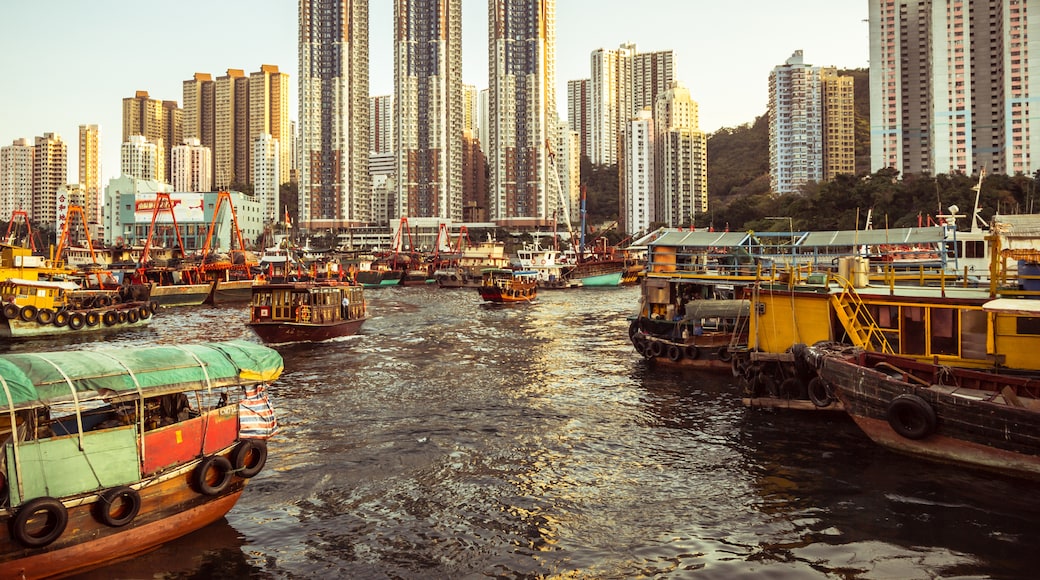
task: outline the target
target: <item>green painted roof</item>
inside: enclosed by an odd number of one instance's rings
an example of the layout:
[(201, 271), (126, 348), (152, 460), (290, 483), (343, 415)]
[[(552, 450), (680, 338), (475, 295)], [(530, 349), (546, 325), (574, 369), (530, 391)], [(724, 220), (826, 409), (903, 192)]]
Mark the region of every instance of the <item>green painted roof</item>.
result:
[(20, 409), (105, 395), (109, 396), (123, 394), (135, 396), (138, 389), (148, 396), (169, 393), (271, 381), (280, 376), (284, 364), (279, 353), (271, 348), (242, 340), (222, 342), (128, 349), (107, 349), (2, 355), (0, 361), (0, 412), (12, 408)]

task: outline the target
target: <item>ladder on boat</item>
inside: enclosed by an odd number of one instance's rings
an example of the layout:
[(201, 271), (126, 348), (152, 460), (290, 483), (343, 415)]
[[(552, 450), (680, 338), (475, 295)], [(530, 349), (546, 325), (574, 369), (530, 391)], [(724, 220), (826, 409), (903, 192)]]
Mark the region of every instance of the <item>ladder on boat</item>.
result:
[(894, 354), (892, 347), (850, 281), (839, 276), (832, 276), (842, 287), (841, 293), (831, 295), (830, 300), (839, 320), (855, 346), (866, 349), (890, 354)]

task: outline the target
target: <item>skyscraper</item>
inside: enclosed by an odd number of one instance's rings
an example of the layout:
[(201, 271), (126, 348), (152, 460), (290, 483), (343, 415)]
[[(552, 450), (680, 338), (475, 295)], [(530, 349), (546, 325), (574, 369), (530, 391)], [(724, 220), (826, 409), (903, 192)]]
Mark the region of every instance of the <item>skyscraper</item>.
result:
[(249, 129), (247, 150), (249, 154), (249, 183), (256, 184), (256, 161), (252, 154), (255, 151), (267, 151), (268, 144), (258, 149), (256, 142), (264, 135), (268, 135), (278, 143), (277, 174), (272, 174), (268, 168), (265, 180), (277, 175), (280, 180), (288, 181), (291, 168), (291, 134), (289, 114), (289, 74), (280, 72), (277, 66), (264, 63), (258, 71), (249, 74)]
[(820, 68), (805, 64), (802, 51), (798, 50), (781, 65), (774, 67), (769, 77), (769, 138), (771, 191), (782, 194), (797, 192), (802, 186), (811, 181), (818, 182), (823, 180), (823, 136), (821, 79)]
[(621, 231), (633, 234), (649, 231), (649, 226), (656, 218), (654, 163), (654, 124), (651, 108), (645, 108), (630, 120), (624, 131), (623, 159), (624, 167), (622, 171), (620, 224)]
[(299, 0), (299, 106), (300, 140), (298, 144), (299, 189), (298, 222), (307, 228), (331, 228), (366, 222), (370, 219), (371, 180), (369, 170), (368, 0)]
[(90, 232), (92, 239), (100, 239), (102, 234), (102, 211), (100, 176), (101, 167), (99, 146), (100, 140), (100, 131), (98, 125), (79, 125), (79, 177), (78, 182), (84, 190), (84, 212), (89, 223), (92, 228)]
[(228, 188), (231, 183), (249, 183), (249, 79), (241, 69), (227, 69), (226, 74), (215, 79), (214, 92), (215, 145), (213, 150), (214, 184), (217, 189)]
[(656, 220), (665, 222), (669, 227), (686, 227), (694, 225), (696, 216), (707, 212), (708, 205), (706, 136), (699, 128), (698, 105), (692, 98), (688, 89), (679, 82), (673, 82), (671, 88), (658, 96), (653, 116), (654, 122), (654, 164)]
[(560, 204), (558, 177), (549, 158), (550, 149), (556, 141), (555, 132), (557, 125), (555, 85), (555, 0), (489, 0), (489, 116), (490, 218), (501, 224), (545, 224)]
[(57, 195), (58, 189), (67, 185), (67, 147), (60, 135), (53, 133), (44, 133), (44, 135), (35, 139), (35, 149), (33, 159), (33, 189), (31, 218), (39, 224), (54, 226), (57, 232), (63, 224), (56, 223), (59, 212)]
[(121, 174), (143, 180), (150, 180), (163, 181), (160, 177), (164, 171), (162, 154), (157, 145), (148, 141), (142, 135), (132, 135), (121, 147)]
[(0, 147), (0, 220), (9, 221), (14, 211), (24, 211), (31, 219), (32, 205), (34, 161), (35, 147), (27, 138), (15, 139), (11, 145)]
[(394, 115), (394, 100), (392, 95), (370, 96), (370, 153), (379, 154), (386, 154), (393, 153), (395, 128)]
[(580, 155), (590, 157), (589, 149), (590, 135), (589, 104), (590, 96), (589, 87), (591, 79), (568, 80), (568, 93), (567, 97), (568, 109), (568, 129), (579, 134), (580, 146)]
[(591, 53), (591, 69), (589, 108), (590, 130), (589, 155), (591, 162), (595, 164), (612, 165), (618, 162), (619, 141), (622, 128), (632, 116), (632, 52), (629, 48), (623, 47), (616, 50), (597, 49)]
[(982, 168), (998, 173), (1031, 173), (1040, 167), (1040, 127), (1030, 102), (1040, 91), (1040, 75), (1036, 76), (1029, 48), (1040, 38), (1040, 2), (1017, 0), (966, 0), (947, 4), (928, 0), (871, 0), (869, 4), (870, 39), (871, 135), (871, 170), (894, 167), (904, 174), (978, 173)]
[(463, 112), (461, 72), (461, 0), (395, 0), (395, 99), (398, 208), (402, 217), (432, 217), (462, 221), (462, 134)]
[(855, 175), (856, 171), (855, 162), (855, 110), (853, 77), (838, 75), (834, 67), (823, 67), (821, 73), (822, 119), (823, 127), (823, 179), (832, 180), (839, 174)]
[(174, 191), (183, 192), (209, 192), (213, 190), (211, 181), (212, 173), (212, 158), (211, 151), (208, 147), (202, 146), (198, 138), (193, 137), (185, 139), (183, 144), (175, 146), (172, 151), (171, 185)]
[[(180, 143), (183, 139), (182, 112), (175, 101), (162, 101), (151, 99), (147, 91), (137, 91), (134, 97), (123, 98), (123, 117), (122, 142), (126, 143), (132, 135), (141, 135), (149, 142), (157, 146), (163, 157), (163, 167), (168, 169), (170, 162), (170, 153), (173, 146)], [(169, 182), (169, 175), (168, 171), (155, 178)]]

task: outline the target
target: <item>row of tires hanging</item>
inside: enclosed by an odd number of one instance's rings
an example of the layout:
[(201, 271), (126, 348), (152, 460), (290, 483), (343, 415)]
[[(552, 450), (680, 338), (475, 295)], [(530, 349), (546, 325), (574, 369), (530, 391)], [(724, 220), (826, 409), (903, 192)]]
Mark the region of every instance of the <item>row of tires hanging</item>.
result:
[[(267, 457), (266, 441), (256, 439), (242, 439), (228, 456), (214, 455), (203, 458), (190, 475), (191, 484), (196, 491), (207, 496), (216, 496), (225, 491), (236, 474), (243, 478), (250, 478), (258, 474), (265, 465)], [(27, 548), (41, 548), (53, 543), (64, 533), (69, 521), (68, 510), (60, 499), (46, 496), (33, 499), (20, 506), (11, 522), (11, 532), (15, 539)], [(124, 485), (107, 489), (99, 494), (93, 509), (93, 516), (101, 523), (112, 528), (124, 527), (134, 521), (141, 508), (141, 497), (139, 491), (132, 486)]]
[(4, 317), (10, 320), (16, 319), (29, 323), (34, 322), (41, 325), (53, 325), (60, 328), (67, 326), (75, 331), (85, 327), (94, 327), (100, 324), (107, 326), (125, 323), (133, 323), (150, 318), (158, 308), (158, 302), (152, 301), (137, 307), (126, 307), (97, 310), (55, 310), (47, 308), (38, 308), (33, 305), (19, 306), (13, 303), (8, 303), (3, 306), (2, 313)]

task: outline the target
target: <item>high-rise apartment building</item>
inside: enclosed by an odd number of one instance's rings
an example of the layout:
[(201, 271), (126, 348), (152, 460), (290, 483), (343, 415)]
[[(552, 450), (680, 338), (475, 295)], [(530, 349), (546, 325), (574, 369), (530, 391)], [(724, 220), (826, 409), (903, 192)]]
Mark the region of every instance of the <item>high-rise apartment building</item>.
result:
[(369, 83), (368, 0), (299, 0), (299, 106), (300, 140), (298, 144), (299, 190), (299, 222), (306, 228), (333, 228), (366, 222), (370, 219), (371, 178), (369, 172)]
[(623, 168), (622, 173), (619, 228), (623, 232), (635, 234), (649, 231), (650, 225), (656, 218), (654, 158), (654, 122), (651, 109), (645, 108), (629, 121), (623, 132), (624, 140), (622, 151)]
[(853, 77), (839, 75), (834, 67), (823, 67), (821, 71), (821, 84), (823, 139), (823, 179), (832, 180), (839, 174), (855, 175), (856, 171), (855, 162), (855, 110)]
[(402, 217), (432, 217), (462, 221), (462, 136), (463, 110), (461, 72), (461, 0), (396, 0), (394, 49), (395, 63), (395, 99), (398, 208)]
[(171, 184), (174, 191), (183, 192), (212, 192), (212, 155), (210, 149), (202, 145), (199, 139), (193, 137), (185, 139), (183, 144), (174, 147), (171, 155), (173, 166), (171, 170)]
[(783, 194), (796, 192), (809, 181), (818, 182), (823, 180), (823, 141), (822, 94), (820, 68), (805, 64), (802, 51), (797, 49), (782, 65), (774, 67), (769, 77), (769, 139), (771, 188), (773, 192)]
[(665, 222), (670, 227), (688, 227), (694, 225), (696, 217), (707, 212), (708, 205), (706, 136), (699, 128), (698, 105), (692, 98), (688, 89), (675, 80), (670, 89), (659, 95), (653, 112), (654, 128), (654, 164), (656, 220)]
[[(148, 91), (137, 91), (135, 97), (123, 98), (123, 119), (122, 142), (126, 143), (132, 135), (140, 135), (157, 146), (163, 157), (163, 168), (169, 167), (172, 147), (183, 141), (183, 120), (182, 111), (175, 101), (161, 101), (150, 98)], [(169, 172), (156, 177), (161, 180), (169, 181)]]
[(253, 140), (254, 148), (252, 155), (254, 171), (254, 185), (253, 194), (258, 198), (263, 209), (263, 217), (264, 223), (274, 223), (281, 218), (280, 184), (283, 182), (280, 173), (282, 158), (280, 150), (280, 141), (269, 134), (263, 132)]
[(101, 239), (102, 227), (101, 175), (100, 144), (100, 130), (98, 124), (79, 125), (79, 177), (78, 181), (84, 192), (83, 209), (88, 221), (88, 225), (92, 228), (90, 232), (92, 239)]
[(242, 69), (227, 69), (226, 74), (215, 79), (214, 92), (215, 145), (213, 150), (214, 184), (217, 189), (227, 189), (233, 183), (247, 183), (249, 179), (249, 79)]
[(632, 116), (632, 51), (626, 47), (615, 50), (598, 49), (592, 52), (591, 59), (590, 97), (589, 102), (590, 135), (589, 150), (590, 161), (595, 164), (612, 165), (617, 163), (621, 129)]
[(480, 124), (479, 109), (479, 92), (474, 85), (468, 85), (464, 84), (462, 87), (462, 96), (463, 110), (462, 127), (463, 131), (473, 131), (475, 136)]
[(31, 218), (39, 224), (52, 225), (59, 231), (61, 226), (56, 220), (59, 212), (57, 194), (59, 189), (67, 184), (68, 175), (67, 166), (67, 147), (60, 135), (53, 133), (44, 133), (44, 135), (35, 139), (33, 162), (33, 189)]
[(462, 181), (462, 197), (463, 213), (462, 222), (486, 222), (487, 197), (486, 158), (480, 146), (479, 140), (475, 131), (471, 129), (463, 130), (462, 147), (463, 162)]
[(580, 151), (582, 156), (589, 157), (590, 130), (590, 108), (589, 101), (591, 97), (589, 90), (591, 79), (568, 80), (568, 93), (567, 97), (568, 111), (568, 129), (578, 133), (580, 141)]
[(669, 50), (642, 53), (638, 52), (634, 44), (621, 46), (628, 49), (633, 55), (631, 78), (632, 87), (631, 110), (632, 117), (638, 116), (639, 112), (646, 108), (653, 108), (659, 95), (665, 91), (669, 90), (675, 80), (674, 71), (675, 65), (673, 51)]
[(166, 181), (160, 178), (164, 173), (164, 163), (162, 153), (157, 145), (148, 141), (143, 135), (132, 135), (121, 147), (121, 174), (143, 180)]
[(27, 138), (15, 139), (11, 145), (0, 147), (0, 220), (9, 221), (14, 211), (24, 211), (31, 219), (33, 188), (34, 159), (36, 148)]
[(489, 0), (489, 138), (490, 198), (489, 217), (501, 225), (546, 223), (560, 204), (558, 178), (549, 159), (549, 148), (556, 140), (555, 50), (556, 39), (555, 0)]
[(370, 96), (370, 109), (369, 113), (370, 121), (370, 153), (377, 154), (389, 154), (394, 152), (395, 119), (394, 100), (393, 95)]
[(580, 221), (580, 165), (581, 161), (580, 142), (580, 137), (577, 132), (569, 130), (562, 123), (558, 130), (558, 139), (556, 149), (556, 164), (559, 175), (560, 186), (562, 190), (561, 197), (563, 201), (557, 214), (557, 223), (569, 222), (573, 227), (577, 228)]
[[(291, 169), (291, 147), (289, 141), (291, 134), (291, 126), (289, 117), (290, 87), (288, 74), (280, 72), (277, 66), (266, 64), (261, 66), (259, 71), (249, 73), (249, 129), (247, 150), (251, 153), (256, 150), (256, 142), (263, 135), (268, 135), (278, 143), (279, 156), (277, 160), (279, 178), (288, 181), (288, 176)], [(256, 185), (255, 162), (250, 154), (249, 168), (249, 183)], [(269, 169), (265, 179), (271, 177)]]
[(1040, 168), (1040, 128), (1034, 111), (1030, 111), (1031, 101), (1040, 91), (1040, 75), (1036, 75), (1029, 48), (1040, 38), (1040, 3), (1022, 0), (964, 0), (942, 3), (929, 0), (871, 0), (869, 4), (871, 114), (871, 167), (873, 171), (892, 166), (904, 174), (978, 173), (983, 168), (995, 173), (1031, 173)]
[[(209, 149), (211, 156), (216, 146), (215, 127), (215, 84), (211, 74), (198, 72), (191, 79), (183, 81), (182, 85), (183, 103), (183, 133), (185, 140), (198, 139), (199, 145)], [(211, 172), (210, 181), (213, 184), (213, 176)], [(209, 167), (212, 173), (212, 160)]]

